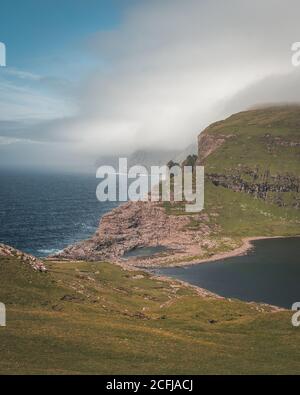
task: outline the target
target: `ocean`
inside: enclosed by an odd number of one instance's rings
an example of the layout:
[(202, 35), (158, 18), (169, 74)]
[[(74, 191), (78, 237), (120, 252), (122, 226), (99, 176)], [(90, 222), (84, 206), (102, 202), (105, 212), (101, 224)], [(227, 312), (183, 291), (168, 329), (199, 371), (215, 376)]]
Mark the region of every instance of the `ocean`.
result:
[(39, 257), (45, 257), (61, 250), (71, 244), (90, 237), (95, 231), (103, 214), (117, 206), (118, 202), (99, 202), (96, 197), (96, 188), (99, 182), (94, 175), (76, 174), (58, 174), (23, 171), (8, 171), (0, 170), (0, 242), (4, 243)]

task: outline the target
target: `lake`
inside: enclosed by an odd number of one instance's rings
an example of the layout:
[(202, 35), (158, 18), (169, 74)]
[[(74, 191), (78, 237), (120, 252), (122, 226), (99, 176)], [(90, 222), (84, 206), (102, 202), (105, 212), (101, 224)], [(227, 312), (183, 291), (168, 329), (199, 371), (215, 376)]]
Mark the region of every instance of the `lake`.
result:
[(246, 301), (251, 301), (262, 302), (279, 306), (281, 307), (290, 308), (294, 302), (300, 302), (300, 238), (280, 238), (278, 239), (268, 239), (258, 240), (253, 242), (254, 248), (247, 255), (234, 257), (223, 260), (181, 267), (155, 269), (154, 272), (160, 274), (179, 279), (206, 289), (225, 297), (240, 299)]
[(129, 251), (125, 252), (125, 255), (124, 253), (123, 258), (127, 258), (142, 257), (149, 257), (159, 253), (168, 251), (169, 250), (165, 247), (160, 245), (156, 246), (150, 247), (143, 247), (135, 248)]

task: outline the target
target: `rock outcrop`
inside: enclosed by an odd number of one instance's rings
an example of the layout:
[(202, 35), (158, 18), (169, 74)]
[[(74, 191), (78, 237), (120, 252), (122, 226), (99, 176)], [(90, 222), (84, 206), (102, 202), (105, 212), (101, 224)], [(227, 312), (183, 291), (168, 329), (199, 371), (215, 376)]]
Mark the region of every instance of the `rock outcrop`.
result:
[(264, 108), (237, 113), (222, 121), (217, 122), (211, 125), (200, 134), (198, 140), (198, 163), (205, 166), (206, 178), (212, 181), (215, 186), (227, 188), (235, 191), (249, 194), (256, 198), (262, 199), (268, 202), (279, 206), (299, 209), (300, 205), (299, 195), (300, 181), (299, 173), (300, 137), (300, 106), (283, 106)]
[(125, 253), (136, 248), (143, 247), (149, 247), (164, 246), (169, 252), (165, 255), (160, 253), (159, 258), (154, 255), (149, 258), (138, 258), (145, 264), (150, 263), (154, 265), (156, 260), (162, 263), (171, 257), (183, 260), (188, 256), (201, 254), (203, 251), (203, 243), (212, 230), (207, 216), (201, 213), (193, 216), (193, 224), (197, 223), (197, 230), (193, 230), (189, 227), (191, 222), (191, 217), (179, 215), (167, 215), (166, 211), (159, 203), (149, 202), (130, 202), (122, 205), (102, 217), (99, 228), (95, 235), (90, 239), (71, 246), (67, 248), (55, 256), (57, 258), (63, 258), (67, 259), (100, 261), (109, 260), (117, 261), (121, 259)]
[(47, 270), (43, 262), (37, 258), (29, 254), (23, 252), (19, 250), (4, 244), (0, 244), (0, 256), (5, 257), (13, 257), (17, 259), (21, 262), (30, 266), (35, 270), (37, 271), (46, 272)]
[(213, 135), (209, 134), (207, 129), (206, 129), (199, 135), (198, 140), (198, 145), (199, 149), (198, 156), (198, 164), (203, 165), (206, 158), (214, 152), (225, 143), (226, 140), (231, 138), (234, 136), (230, 134), (228, 135), (223, 134)]
[(285, 194), (290, 192), (290, 196), (288, 204), (291, 207), (298, 209), (300, 208), (300, 199), (299, 195), (300, 189), (300, 177), (287, 174), (272, 176), (267, 170), (262, 174), (257, 171), (252, 171), (250, 170), (241, 172), (236, 168), (231, 175), (214, 173), (210, 174), (206, 174), (206, 177), (211, 180), (214, 185), (219, 186), (233, 190), (237, 192), (243, 192), (277, 205), (281, 207), (286, 206)]
[[(83, 260), (124, 262), (124, 254), (136, 248), (162, 246), (166, 247), (167, 251), (145, 258), (130, 258), (127, 262), (145, 266), (165, 265), (186, 263), (204, 258), (208, 259), (219, 251), (230, 251), (239, 246), (239, 227), (243, 225), (240, 221), (249, 221), (250, 215), (248, 210), (246, 216), (237, 196), (236, 212), (242, 217), (225, 215), (221, 197), (225, 187), (239, 193), (246, 193), (255, 198), (263, 199), (268, 203), (295, 210), (295, 219), (288, 217), (285, 230), (292, 228), (298, 235), (299, 195), (300, 106), (292, 106), (246, 111), (233, 115), (225, 120), (212, 124), (201, 133), (198, 140), (199, 146), (198, 164), (205, 166), (206, 179), (208, 186), (214, 187), (210, 191), (210, 200), (204, 212), (194, 215), (185, 215), (180, 204), (156, 202), (132, 202), (124, 204), (103, 216), (97, 233), (90, 239), (69, 247), (56, 256), (56, 258)], [(280, 233), (280, 228), (276, 229), (284, 216), (279, 213), (276, 220), (273, 214), (268, 217), (272, 236)], [(184, 164), (193, 165), (196, 159), (194, 155), (188, 157)], [(255, 236), (256, 224), (251, 222), (251, 235)], [(256, 204), (247, 208), (257, 215)], [(248, 228), (243, 234), (247, 237)], [(265, 217), (265, 213), (258, 212)], [(224, 227), (227, 233), (225, 238)]]

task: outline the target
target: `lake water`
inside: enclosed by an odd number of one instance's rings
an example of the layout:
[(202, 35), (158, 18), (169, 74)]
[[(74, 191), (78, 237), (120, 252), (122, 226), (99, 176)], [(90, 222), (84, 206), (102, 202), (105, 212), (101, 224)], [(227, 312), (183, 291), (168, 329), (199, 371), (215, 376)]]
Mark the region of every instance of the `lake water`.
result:
[(58, 251), (71, 244), (91, 236), (97, 228), (102, 215), (118, 205), (116, 203), (109, 202), (101, 203), (96, 199), (96, 188), (99, 182), (94, 175), (72, 175), (21, 172), (5, 171), (0, 171), (0, 242), (7, 244), (37, 256), (43, 257)]
[(164, 252), (168, 250), (166, 247), (158, 245), (159, 246), (147, 247), (143, 247), (135, 248), (131, 250), (126, 252), (123, 256), (123, 258), (143, 257), (149, 257), (159, 253)]
[(283, 307), (290, 308), (294, 302), (300, 302), (300, 238), (281, 238), (279, 239), (270, 239), (260, 240), (253, 242), (254, 248), (247, 255), (234, 257), (218, 261), (183, 267), (168, 268), (155, 270), (155, 272), (182, 280), (209, 290), (225, 297), (235, 298), (247, 301), (263, 302)]

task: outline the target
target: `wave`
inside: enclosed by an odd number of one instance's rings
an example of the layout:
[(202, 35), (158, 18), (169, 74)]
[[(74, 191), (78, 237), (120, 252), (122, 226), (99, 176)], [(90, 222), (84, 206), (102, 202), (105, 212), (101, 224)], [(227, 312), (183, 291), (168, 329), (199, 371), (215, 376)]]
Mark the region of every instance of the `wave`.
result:
[(51, 248), (49, 249), (38, 249), (37, 252), (43, 255), (50, 255), (58, 253), (62, 251), (63, 250), (55, 248)]

